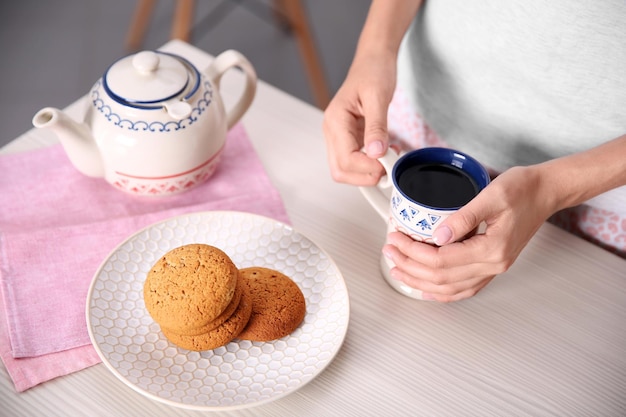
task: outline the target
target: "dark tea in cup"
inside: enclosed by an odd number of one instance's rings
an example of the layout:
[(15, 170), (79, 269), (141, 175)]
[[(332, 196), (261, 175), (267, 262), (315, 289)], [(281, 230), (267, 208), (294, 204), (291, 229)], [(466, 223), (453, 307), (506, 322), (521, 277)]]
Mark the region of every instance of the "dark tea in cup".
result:
[(440, 163), (425, 163), (406, 167), (398, 173), (397, 182), (400, 189), (411, 199), (427, 206), (448, 209), (460, 207), (466, 204), (479, 193), (479, 188), (475, 180), (461, 169), (451, 165)]

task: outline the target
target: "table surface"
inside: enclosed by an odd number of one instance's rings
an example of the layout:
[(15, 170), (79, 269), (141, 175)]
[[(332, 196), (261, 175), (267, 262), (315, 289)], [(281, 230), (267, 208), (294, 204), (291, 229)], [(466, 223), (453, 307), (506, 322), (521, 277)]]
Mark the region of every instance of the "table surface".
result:
[[(384, 223), (354, 187), (333, 183), (328, 171), (322, 130), (322, 112), (261, 81), (256, 99), (242, 121), (270, 177), (281, 194), (294, 228), (317, 243), (335, 260), (346, 281), (350, 298), (350, 323), (343, 346), (331, 364), (311, 382), (286, 397), (261, 406), (228, 412), (203, 412), (176, 408), (147, 399), (121, 382), (102, 364), (42, 384), (18, 395), (4, 367), (0, 365), (0, 415), (21, 416), (198, 416), (202, 415), (255, 416), (405, 415), (444, 416), (474, 415), (481, 416), (613, 416), (626, 414), (626, 261), (545, 223), (510, 270), (498, 277), (475, 298), (447, 305), (410, 299), (394, 291), (383, 281), (378, 264), (385, 231)], [(52, 144), (57, 140), (48, 132), (32, 129), (2, 149), (2, 153), (19, 152)], [(171, 41), (163, 49), (183, 55), (202, 68), (210, 62), (211, 56), (183, 42)], [(224, 76), (221, 90), (227, 104), (239, 93), (239, 73)], [(84, 98), (68, 108), (75, 115), (83, 103)]]

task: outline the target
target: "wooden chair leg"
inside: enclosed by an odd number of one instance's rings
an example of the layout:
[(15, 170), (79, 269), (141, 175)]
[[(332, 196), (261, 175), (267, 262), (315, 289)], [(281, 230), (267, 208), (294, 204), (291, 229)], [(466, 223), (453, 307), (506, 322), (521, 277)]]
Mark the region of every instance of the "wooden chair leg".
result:
[(289, 20), (297, 42), (298, 47), (308, 76), (310, 85), (314, 99), (320, 109), (325, 109), (330, 100), (330, 91), (323, 70), (321, 66), (319, 57), (303, 7), (300, 0), (274, 0), (275, 6), (281, 9)]
[[(323, 110), (330, 102), (330, 92), (320, 61), (318, 53), (307, 19), (306, 14), (300, 0), (274, 0), (274, 6), (283, 12), (294, 34), (316, 104)], [(127, 50), (134, 51), (141, 47), (156, 0), (139, 0), (130, 27), (126, 42)], [(176, 0), (176, 4), (172, 23), (171, 34), (171, 39), (180, 39), (189, 43), (191, 36), (191, 31), (195, 6), (195, 0)]]
[(155, 2), (154, 0), (139, 0), (129, 27), (129, 31), (128, 31), (125, 44), (128, 51), (134, 51), (139, 49), (142, 45), (148, 26)]
[(171, 33), (171, 39), (179, 39), (189, 43), (191, 36), (191, 31), (195, 4), (195, 0), (176, 0), (176, 6), (173, 19)]

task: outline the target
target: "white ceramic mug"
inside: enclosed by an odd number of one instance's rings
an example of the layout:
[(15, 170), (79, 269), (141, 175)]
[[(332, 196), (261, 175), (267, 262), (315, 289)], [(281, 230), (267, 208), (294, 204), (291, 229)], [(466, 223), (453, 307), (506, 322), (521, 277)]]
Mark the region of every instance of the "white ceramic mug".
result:
[[(418, 241), (434, 244), (432, 237), (434, 232), (448, 216), (456, 211), (488, 185), (490, 181), (489, 173), (478, 161), (466, 154), (452, 149), (445, 148), (429, 147), (398, 155), (392, 149), (379, 159), (387, 173), (375, 187), (361, 187), (360, 189), (365, 198), (388, 224), (387, 234), (393, 231), (399, 231)], [(381, 255), (381, 269), (384, 277), (392, 287), (401, 293), (413, 298), (423, 299), (420, 291), (390, 277), (389, 271), (395, 266), (389, 259)], [(452, 176), (446, 185), (431, 184), (432, 175), (443, 175)], [(451, 185), (456, 183), (460, 188), (458, 194), (451, 193)], [(416, 169), (422, 173), (415, 174)]]

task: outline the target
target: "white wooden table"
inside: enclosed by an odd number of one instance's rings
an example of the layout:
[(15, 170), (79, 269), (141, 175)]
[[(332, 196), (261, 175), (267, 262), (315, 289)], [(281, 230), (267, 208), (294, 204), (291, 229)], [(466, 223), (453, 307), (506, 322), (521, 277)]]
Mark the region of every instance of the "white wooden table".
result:
[[(322, 112), (266, 84), (261, 81), (255, 102), (242, 121), (272, 181), (281, 193), (293, 226), (328, 252), (342, 271), (350, 293), (351, 319), (345, 343), (333, 362), (314, 380), (287, 397), (259, 407), (223, 413), (206, 413), (175, 408), (147, 399), (122, 383), (101, 364), (45, 383), (17, 395), (4, 367), (0, 365), (0, 416), (186, 416), (215, 415), (250, 416), (422, 416), (625, 416), (626, 408), (626, 262), (546, 223), (510, 270), (496, 279), (474, 299), (448, 305), (412, 300), (397, 293), (384, 282), (377, 266), (386, 227), (354, 187), (334, 183), (329, 176), (321, 127)], [(48, 132), (31, 130), (2, 149), (2, 153), (18, 152), (54, 143), (55, 138)], [(182, 42), (172, 41), (163, 48), (184, 56), (203, 68), (211, 59), (209, 55)], [(237, 95), (237, 73), (223, 79), (222, 89), (226, 100)], [(69, 108), (70, 112), (78, 112), (80, 101)]]

